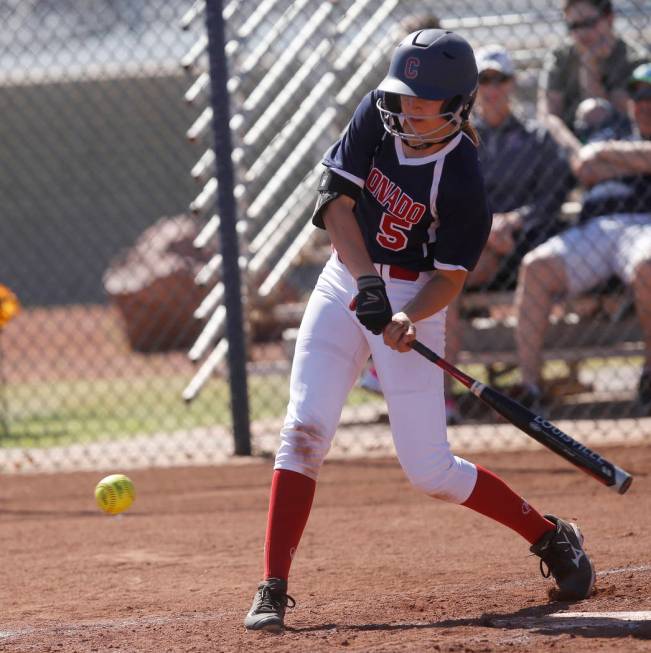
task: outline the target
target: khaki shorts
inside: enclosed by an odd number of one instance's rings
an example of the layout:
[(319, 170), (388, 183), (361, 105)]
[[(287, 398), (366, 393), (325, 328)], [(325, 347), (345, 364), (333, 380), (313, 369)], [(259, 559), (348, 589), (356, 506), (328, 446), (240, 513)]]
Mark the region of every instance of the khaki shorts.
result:
[(630, 284), (637, 266), (644, 261), (651, 260), (651, 214), (615, 214), (594, 218), (582, 225), (570, 229), (548, 240), (527, 254), (527, 260), (543, 257), (560, 257), (564, 261), (569, 295), (573, 295), (586, 291), (614, 275), (618, 276), (623, 282)]

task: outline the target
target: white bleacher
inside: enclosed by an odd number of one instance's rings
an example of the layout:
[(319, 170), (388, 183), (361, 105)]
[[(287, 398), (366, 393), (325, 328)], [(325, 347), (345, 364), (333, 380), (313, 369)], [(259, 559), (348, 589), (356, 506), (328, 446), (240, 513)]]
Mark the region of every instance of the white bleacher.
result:
[[(309, 249), (317, 232), (310, 223), (322, 155), (346, 124), (355, 105), (383, 76), (405, 17), (438, 11), (429, 1), (402, 3), (397, 0), (230, 0), (224, 10), (229, 39), (226, 47), (229, 64), (233, 145), (243, 275), (248, 306), (254, 307), (258, 299), (273, 297), (281, 282)], [(500, 16), (493, 11), (473, 10), (470, 3), (459, 10), (475, 16), (441, 16), (442, 27), (460, 31), (475, 46), (497, 41), (509, 47), (522, 75), (523, 86), (533, 89), (540, 63), (548, 49), (559, 43), (563, 35), (559, 9), (541, 4), (535, 10), (519, 13), (512, 8)], [(204, 229), (194, 243), (201, 248), (216, 236), (219, 219), (213, 206), (216, 194), (215, 159), (206, 125), (209, 90), (201, 37), (183, 62), (193, 59), (187, 71), (196, 77), (186, 93), (186, 101), (198, 112), (188, 135), (202, 145), (202, 152), (190, 174), (204, 187), (191, 204), (191, 210), (206, 222)], [(206, 266), (201, 281), (211, 290), (196, 312), (198, 319), (206, 320), (206, 327), (191, 352), (192, 360), (203, 363), (183, 396), (190, 401), (224, 358), (228, 346), (223, 337), (224, 319), (223, 288), (215, 259)], [(196, 2), (186, 19), (193, 27), (200, 24), (201, 2)]]
[(288, 198), (250, 244), (249, 251), (252, 255), (249, 261), (248, 273), (255, 277), (262, 271), (270, 271), (272, 260), (281, 254), (290, 234), (294, 232), (295, 226), (304, 222), (304, 217), (314, 205), (314, 188), (320, 175), (320, 166), (317, 166), (303, 181)]
[[(246, 225), (246, 239), (242, 238), (243, 265), (249, 293), (256, 293), (259, 285), (266, 295), (272, 293), (311, 240), (309, 219), (314, 202), (314, 191), (320, 172), (319, 162), (327, 146), (334, 140), (349, 117), (340, 115), (337, 100), (343, 87), (351, 104), (362, 96), (364, 82), (374, 75), (375, 61), (382, 61), (376, 42), (403, 16), (390, 20), (399, 3), (395, 0), (380, 3), (364, 0), (336, 3), (313, 0), (263, 0), (231, 33), (227, 49), (231, 70), (228, 90), (233, 94), (231, 127), (235, 136), (233, 157), (239, 181), (235, 193), (240, 209), (240, 225)], [(219, 273), (221, 259), (214, 256), (199, 273), (197, 281), (212, 288), (194, 314), (207, 323), (188, 356), (196, 362), (205, 359), (183, 396), (190, 401), (225, 357), (223, 289)], [(192, 177), (205, 186), (189, 206), (194, 213), (206, 217), (214, 204), (217, 187), (214, 153), (207, 142), (205, 151), (191, 170)], [(204, 69), (186, 92), (186, 102), (197, 106), (206, 100), (209, 90)], [(206, 105), (188, 131), (187, 138), (204, 143), (211, 113)], [(201, 248), (216, 236), (220, 216), (212, 214), (194, 244)], [(373, 60), (363, 66), (363, 74), (348, 78), (345, 69), (365, 52), (375, 55)], [(194, 71), (202, 44), (195, 46)], [(274, 23), (266, 22), (275, 14)]]
[(326, 19), (333, 10), (332, 2), (326, 1), (315, 11), (309, 22), (304, 25), (267, 72), (260, 83), (256, 85), (243, 104), (246, 111), (254, 114), (261, 115), (269, 103), (269, 99), (274, 95), (273, 91), (276, 86), (282, 88), (286, 80), (290, 79), (297, 67), (297, 62), (301, 61), (300, 53), (310, 49), (309, 44)]
[(190, 172), (193, 179), (199, 183), (205, 184), (215, 173), (215, 153), (212, 148), (208, 148), (198, 160), (196, 164), (192, 168)]
[(327, 55), (331, 48), (330, 42), (324, 38), (317, 46), (283, 88), (281, 94), (276, 96), (263, 113), (249, 129), (252, 119), (244, 104), (241, 108), (241, 113), (236, 113), (231, 122), (231, 128), (243, 133), (242, 141), (243, 145), (255, 152), (255, 148), (273, 136), (272, 131), (277, 130), (277, 125), (282, 123), (282, 115), (291, 111), (291, 106), (293, 102), (299, 101), (299, 91), (310, 88), (309, 82), (311, 77)]
[(283, 164), (282, 160), (287, 158), (303, 138), (306, 123), (311, 120), (323, 106), (327, 106), (328, 98), (332, 94), (336, 79), (334, 73), (326, 73), (321, 79), (319, 85), (313, 88), (311, 92), (305, 99), (264, 151), (250, 166), (244, 177), (245, 184), (250, 188), (250, 192), (254, 194), (264, 185), (270, 170), (279, 169)]
[[(373, 36), (386, 31), (387, 20), (391, 14), (398, 6), (400, 0), (384, 0), (362, 27), (356, 34), (348, 46), (340, 53), (335, 62), (335, 69), (339, 71), (344, 71), (356, 62), (360, 60), (360, 56), (365, 48), (368, 49), (369, 44), (374, 42)], [(369, 50), (369, 54), (378, 47), (377, 46)]]
[(306, 160), (320, 159), (322, 152), (315, 153), (315, 145), (334, 121), (337, 113), (335, 108), (329, 106), (313, 124), (287, 159), (282, 167), (276, 171), (261, 191), (254, 199), (246, 213), (247, 218), (258, 221), (267, 214), (271, 207), (274, 207), (280, 197), (289, 190), (289, 185), (301, 172)]

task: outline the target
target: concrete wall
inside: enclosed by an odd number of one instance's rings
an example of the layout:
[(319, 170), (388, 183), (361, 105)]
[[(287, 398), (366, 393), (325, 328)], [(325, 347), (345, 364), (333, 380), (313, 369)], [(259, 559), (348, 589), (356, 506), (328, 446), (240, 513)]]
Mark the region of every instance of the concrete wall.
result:
[(198, 112), (184, 105), (183, 95), (191, 80), (180, 75), (0, 87), (0, 282), (9, 285), (27, 306), (104, 301), (101, 276), (111, 258), (160, 217), (184, 212), (198, 190), (188, 173), (203, 148), (186, 142), (184, 134)]

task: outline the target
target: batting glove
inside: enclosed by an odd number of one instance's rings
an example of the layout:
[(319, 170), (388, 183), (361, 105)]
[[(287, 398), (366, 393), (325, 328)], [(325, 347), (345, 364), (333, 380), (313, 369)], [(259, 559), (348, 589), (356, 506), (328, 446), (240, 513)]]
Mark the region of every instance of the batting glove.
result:
[(390, 323), (393, 315), (387, 294), (385, 284), (381, 277), (374, 275), (362, 275), (357, 280), (358, 293), (354, 300), (356, 315), (362, 325), (376, 335), (381, 334), (386, 325)]

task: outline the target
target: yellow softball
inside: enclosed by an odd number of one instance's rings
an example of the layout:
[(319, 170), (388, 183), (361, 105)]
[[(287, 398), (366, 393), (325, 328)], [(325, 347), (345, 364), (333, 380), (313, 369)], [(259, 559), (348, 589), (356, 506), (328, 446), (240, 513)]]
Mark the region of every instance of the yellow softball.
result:
[(122, 512), (129, 508), (135, 499), (135, 489), (132, 481), (125, 474), (113, 474), (104, 478), (96, 485), (95, 492), (96, 503), (100, 509), (109, 514), (117, 514)]

